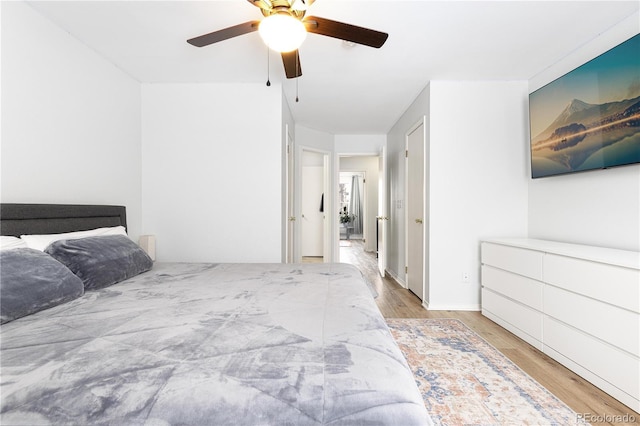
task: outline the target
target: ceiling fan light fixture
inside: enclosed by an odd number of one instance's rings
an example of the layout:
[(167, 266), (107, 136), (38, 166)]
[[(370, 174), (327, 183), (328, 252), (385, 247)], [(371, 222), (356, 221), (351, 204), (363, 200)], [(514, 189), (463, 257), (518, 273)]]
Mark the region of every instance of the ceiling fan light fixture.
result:
[(299, 19), (287, 14), (277, 13), (264, 18), (261, 22), (258, 29), (261, 37), (267, 46), (272, 49), (279, 52), (289, 52), (298, 49), (305, 39), (307, 32), (305, 26)]

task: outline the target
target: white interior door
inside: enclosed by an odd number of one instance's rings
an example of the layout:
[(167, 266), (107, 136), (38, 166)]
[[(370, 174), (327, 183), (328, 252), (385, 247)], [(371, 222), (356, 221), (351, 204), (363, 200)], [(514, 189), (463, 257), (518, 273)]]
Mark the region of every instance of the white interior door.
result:
[(295, 234), (295, 209), (294, 198), (295, 188), (294, 184), (295, 168), (294, 141), (289, 131), (289, 128), (287, 124), (286, 129), (287, 142), (286, 147), (286, 183), (287, 187), (286, 192), (286, 223), (285, 227), (286, 237), (286, 262), (291, 263), (295, 262), (294, 254)]
[(387, 203), (386, 197), (387, 193), (386, 182), (386, 147), (383, 147), (378, 158), (379, 171), (378, 178), (378, 214), (376, 218), (377, 220), (377, 260), (379, 273), (383, 276), (385, 275), (386, 266), (385, 245), (388, 220)]
[(302, 175), (302, 195), (301, 228), (302, 236), (301, 253), (303, 257), (324, 257), (324, 213), (321, 209), (321, 204), (324, 204), (323, 199), (325, 175), (324, 166), (303, 166)]
[(324, 180), (323, 191), (324, 195), (322, 199), (323, 203), (323, 210), (322, 214), (323, 226), (323, 256), (324, 262), (332, 262), (331, 249), (332, 245), (331, 222), (327, 217), (334, 217), (330, 214), (332, 211), (332, 196), (333, 192), (331, 190), (331, 168), (329, 154), (323, 154), (324, 176)]
[(407, 181), (406, 186), (407, 190), (406, 205), (407, 216), (406, 220), (407, 262), (406, 277), (408, 288), (423, 301), (424, 295), (424, 183), (424, 149), (425, 145), (424, 136), (424, 124), (422, 121), (413, 127), (407, 135), (407, 152), (406, 157)]
[[(301, 262), (303, 257), (302, 246), (307, 238), (303, 229), (304, 219), (308, 219), (310, 215), (316, 215), (321, 221), (322, 246), (320, 254), (315, 256), (322, 256), (324, 262), (332, 262), (330, 233), (327, 227), (328, 222), (334, 218), (331, 213), (333, 203), (331, 198), (335, 195), (326, 181), (331, 178), (331, 169), (328, 152), (298, 145), (295, 151), (295, 176), (293, 185), (295, 193), (295, 229), (294, 233), (295, 239), (293, 257), (295, 262)], [(321, 192), (306, 198), (306, 190), (303, 186), (304, 184), (303, 171), (306, 166), (319, 166), (322, 170), (320, 181)], [(324, 191), (324, 211), (320, 213), (320, 205)], [(309, 207), (302, 205), (308, 201)], [(305, 256), (307, 256), (305, 248)]]

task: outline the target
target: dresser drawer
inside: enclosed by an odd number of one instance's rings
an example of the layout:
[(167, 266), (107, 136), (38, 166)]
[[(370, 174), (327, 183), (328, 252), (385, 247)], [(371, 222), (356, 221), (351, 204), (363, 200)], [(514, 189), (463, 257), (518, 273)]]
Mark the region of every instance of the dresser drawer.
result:
[(499, 318), (508, 323), (511, 327), (504, 327), (521, 338), (541, 350), (542, 332), (542, 313), (505, 297), (486, 288), (482, 288), (482, 304), (483, 314), (490, 317), (487, 312)]
[(539, 311), (542, 311), (542, 289), (543, 285), (541, 282), (487, 265), (482, 265), (481, 269), (482, 275), (482, 284), (484, 287), (501, 294)]
[(580, 294), (640, 313), (640, 270), (551, 254), (546, 254), (544, 258), (544, 282)]
[(482, 263), (488, 265), (541, 281), (542, 279), (542, 266), (543, 252), (524, 249), (486, 242), (483, 242), (481, 248), (481, 259)]
[(546, 316), (544, 320), (544, 340), (545, 352), (553, 356), (549, 348), (565, 357), (586, 370), (626, 393), (637, 401), (640, 393), (640, 383), (637, 379), (640, 375), (640, 362), (639, 358), (605, 343), (595, 338)]
[(640, 356), (640, 314), (605, 303), (551, 286), (546, 286), (544, 290), (544, 310), (545, 314), (595, 337), (628, 352), (636, 357)]

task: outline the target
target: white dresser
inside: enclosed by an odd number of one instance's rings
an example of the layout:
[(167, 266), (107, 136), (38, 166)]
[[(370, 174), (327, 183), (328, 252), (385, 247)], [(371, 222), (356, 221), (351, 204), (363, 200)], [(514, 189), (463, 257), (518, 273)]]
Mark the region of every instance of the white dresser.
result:
[(628, 251), (531, 239), (494, 239), (481, 242), (482, 284), (482, 313), (486, 316), (575, 372), (636, 411), (640, 410), (640, 253)]

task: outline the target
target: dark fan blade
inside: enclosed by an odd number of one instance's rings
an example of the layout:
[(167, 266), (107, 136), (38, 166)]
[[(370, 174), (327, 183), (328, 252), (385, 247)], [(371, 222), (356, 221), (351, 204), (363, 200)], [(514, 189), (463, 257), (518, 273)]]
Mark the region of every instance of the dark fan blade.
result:
[(230, 27), (210, 33), (187, 40), (187, 42), (197, 47), (203, 47), (218, 42), (238, 36), (252, 32), (257, 31), (260, 21), (251, 21)]
[(308, 32), (314, 33), (349, 41), (360, 44), (372, 47), (379, 48), (384, 44), (389, 34), (369, 29), (318, 17), (311, 16), (304, 19), (304, 23)]
[(281, 53), (287, 79), (288, 78), (296, 78), (302, 75), (298, 49), (294, 51)]

